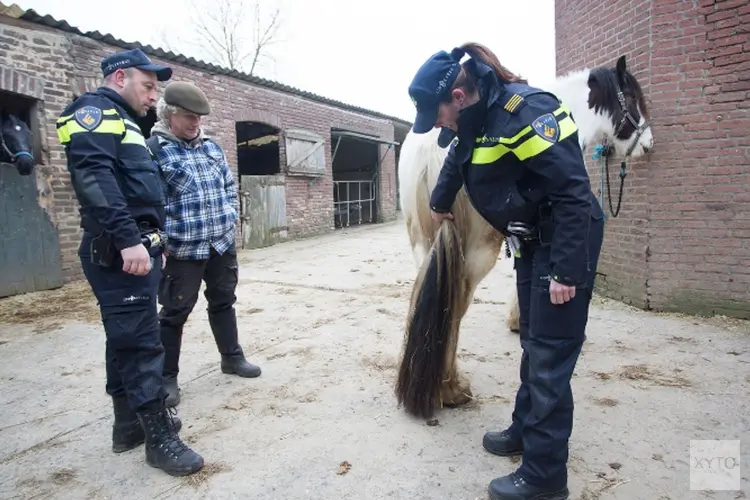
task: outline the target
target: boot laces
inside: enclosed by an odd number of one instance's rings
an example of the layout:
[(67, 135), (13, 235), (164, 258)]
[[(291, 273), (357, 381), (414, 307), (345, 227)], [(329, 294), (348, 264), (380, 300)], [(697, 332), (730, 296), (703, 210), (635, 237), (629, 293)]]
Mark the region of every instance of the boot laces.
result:
[(516, 473), (512, 473), (512, 478), (514, 486), (519, 487), (525, 486), (526, 485), (526, 481)]

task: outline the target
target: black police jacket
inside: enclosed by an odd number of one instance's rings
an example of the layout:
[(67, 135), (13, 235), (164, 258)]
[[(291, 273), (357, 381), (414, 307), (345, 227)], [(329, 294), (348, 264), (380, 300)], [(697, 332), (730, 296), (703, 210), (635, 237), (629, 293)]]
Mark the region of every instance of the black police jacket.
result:
[(83, 94), (67, 107), (57, 121), (57, 131), (60, 142), (65, 148), (71, 181), (81, 207), (81, 227), (97, 234), (104, 232), (109, 234), (117, 250), (140, 244), (141, 224), (160, 229), (164, 227), (164, 193), (160, 170), (153, 160), (141, 131), (135, 121), (136, 115), (125, 101), (113, 90), (102, 87), (93, 92)]
[(551, 245), (551, 260), (552, 278), (561, 283), (572, 286), (585, 280), (588, 234), (591, 217), (602, 218), (603, 212), (592, 191), (578, 139), (577, 127), (569, 111), (553, 94), (519, 83), (500, 83), (490, 67), (476, 61), (470, 68), (480, 79), (481, 101), (465, 111), (467, 118), (459, 123), (459, 133), (452, 143), (430, 201), (432, 209), (437, 212), (449, 212), (459, 189), (463, 186), (473, 206), (495, 229), (507, 235), (506, 225), (513, 220), (532, 224), (537, 223), (541, 205), (550, 205), (554, 221), (554, 230)]

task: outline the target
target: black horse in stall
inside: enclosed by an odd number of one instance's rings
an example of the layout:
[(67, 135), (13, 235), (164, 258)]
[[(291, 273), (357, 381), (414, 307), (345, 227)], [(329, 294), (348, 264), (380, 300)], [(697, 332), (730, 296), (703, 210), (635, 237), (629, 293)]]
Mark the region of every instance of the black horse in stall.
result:
[(0, 114), (0, 163), (14, 164), (20, 175), (27, 176), (32, 173), (35, 162), (32, 151), (31, 144), (31, 132), (27, 123), (16, 114), (10, 113), (6, 110), (2, 110)]

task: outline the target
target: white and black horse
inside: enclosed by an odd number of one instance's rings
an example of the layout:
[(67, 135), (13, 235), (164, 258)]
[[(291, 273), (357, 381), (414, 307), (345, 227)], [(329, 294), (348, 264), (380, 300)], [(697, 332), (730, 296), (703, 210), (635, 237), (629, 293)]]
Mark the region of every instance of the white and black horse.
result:
[(32, 173), (35, 162), (32, 151), (31, 144), (31, 132), (29, 127), (24, 120), (15, 114), (3, 110), (0, 114), (0, 163), (7, 163), (15, 166), (20, 175), (27, 176)]

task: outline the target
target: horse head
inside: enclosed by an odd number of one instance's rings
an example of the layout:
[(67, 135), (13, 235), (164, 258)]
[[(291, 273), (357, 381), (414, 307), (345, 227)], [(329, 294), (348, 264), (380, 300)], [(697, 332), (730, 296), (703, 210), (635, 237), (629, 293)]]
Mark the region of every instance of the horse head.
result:
[(0, 116), (0, 161), (10, 163), (15, 165), (20, 175), (26, 176), (31, 174), (35, 163), (31, 147), (31, 132), (28, 126), (22, 119), (15, 115), (3, 110)]
[(617, 155), (627, 157), (639, 157), (649, 152), (653, 147), (654, 141), (649, 120), (649, 115), (644, 94), (638, 81), (627, 69), (625, 55), (618, 59), (614, 68), (608, 67), (599, 67), (592, 70), (588, 78), (589, 93), (588, 98), (588, 106), (596, 113), (607, 117), (611, 128), (604, 133), (605, 139), (609, 145), (613, 146)]

